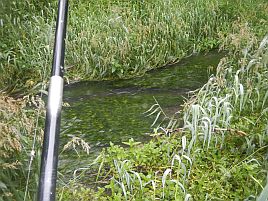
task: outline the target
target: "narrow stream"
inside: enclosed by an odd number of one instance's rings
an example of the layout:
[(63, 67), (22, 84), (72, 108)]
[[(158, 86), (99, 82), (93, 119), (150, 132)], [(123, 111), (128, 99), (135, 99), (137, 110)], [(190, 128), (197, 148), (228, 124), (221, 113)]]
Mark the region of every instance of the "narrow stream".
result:
[(166, 114), (172, 115), (179, 110), (181, 104), (183, 104), (183, 97), (188, 92), (196, 89), (202, 86), (207, 80), (210, 74), (215, 71), (215, 68), (223, 54), (216, 52), (211, 52), (205, 55), (192, 56), (183, 60), (177, 64), (154, 70), (146, 74), (142, 77), (126, 80), (104, 81), (97, 81), (81, 82), (65, 86), (64, 101), (68, 103), (71, 107), (64, 107), (62, 115), (61, 142), (62, 145), (68, 142), (72, 136), (79, 137), (88, 142), (91, 147), (90, 154), (86, 159), (91, 160), (98, 154), (102, 147), (108, 146), (110, 141), (116, 143), (127, 141), (132, 137), (137, 141), (145, 141), (150, 138), (148, 134), (152, 131), (151, 125), (154, 121), (154, 117), (146, 117), (145, 111), (149, 109), (155, 102), (154, 97), (158, 102)]

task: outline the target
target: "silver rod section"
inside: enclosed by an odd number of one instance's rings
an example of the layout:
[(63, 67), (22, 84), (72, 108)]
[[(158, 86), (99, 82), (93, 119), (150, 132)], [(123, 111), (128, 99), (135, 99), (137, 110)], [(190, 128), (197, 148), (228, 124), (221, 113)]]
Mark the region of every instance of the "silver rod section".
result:
[(55, 194), (57, 174), (58, 154), (59, 139), (60, 125), (60, 117), (62, 100), (63, 88), (63, 78), (59, 76), (53, 76), (51, 78), (49, 90), (49, 96), (47, 105), (47, 109), (45, 127), (45, 132), (43, 145), (43, 149), (41, 161), (41, 170), (39, 182), (38, 201), (55, 201)]

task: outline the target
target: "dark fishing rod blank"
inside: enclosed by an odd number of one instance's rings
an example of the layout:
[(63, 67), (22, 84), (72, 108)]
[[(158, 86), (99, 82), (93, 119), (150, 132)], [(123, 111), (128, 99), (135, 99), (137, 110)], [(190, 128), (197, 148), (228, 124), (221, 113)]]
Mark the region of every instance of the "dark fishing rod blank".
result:
[(63, 91), (64, 79), (63, 81), (64, 65), (65, 44), (66, 32), (67, 21), (68, 5), (68, 0), (58, 0), (58, 11), (56, 29), (52, 69), (50, 83), (49, 87), (45, 126), (43, 146), (42, 154), (41, 159), (41, 166), (39, 182), (38, 195), (38, 201), (54, 201), (56, 196), (55, 197), (57, 175), (58, 157), (59, 138), (60, 128), (61, 110)]

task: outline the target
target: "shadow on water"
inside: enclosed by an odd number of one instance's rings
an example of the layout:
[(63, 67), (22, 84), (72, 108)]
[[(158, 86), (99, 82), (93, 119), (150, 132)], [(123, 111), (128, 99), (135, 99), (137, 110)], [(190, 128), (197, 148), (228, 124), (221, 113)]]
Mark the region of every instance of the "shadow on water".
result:
[[(183, 104), (183, 96), (187, 96), (187, 92), (194, 90), (202, 86), (207, 80), (210, 74), (215, 71), (215, 68), (224, 54), (216, 52), (212, 52), (204, 55), (193, 56), (183, 60), (177, 64), (154, 70), (141, 77), (126, 80), (104, 81), (97, 81), (81, 82), (65, 86), (64, 101), (69, 103), (70, 107), (64, 107), (62, 115), (62, 129), (61, 140), (62, 144), (66, 143), (74, 136), (79, 137), (88, 142), (91, 146), (90, 153), (86, 160), (76, 161), (76, 165), (90, 162), (98, 154), (102, 147), (108, 146), (110, 141), (116, 144), (122, 142), (127, 141), (132, 138), (137, 141), (145, 141), (149, 139), (148, 133), (152, 132), (151, 124), (153, 123), (155, 117), (148, 117), (143, 113), (147, 110), (155, 103), (154, 97), (168, 115), (172, 115), (179, 110), (181, 104)], [(66, 154), (61, 156), (63, 162)], [(210, 73), (207, 69), (211, 69)]]

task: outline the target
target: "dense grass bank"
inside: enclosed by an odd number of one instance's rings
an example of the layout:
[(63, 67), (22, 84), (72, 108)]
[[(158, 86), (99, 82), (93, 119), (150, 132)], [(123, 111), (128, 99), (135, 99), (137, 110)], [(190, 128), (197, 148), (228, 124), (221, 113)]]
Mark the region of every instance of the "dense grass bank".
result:
[[(185, 56), (203, 50), (209, 50), (218, 46), (227, 34), (233, 32), (233, 23), (242, 24), (246, 22), (261, 35), (267, 26), (267, 2), (263, 0), (254, 1), (233, 1), (223, 0), (219, 1), (213, 0), (208, 1), (200, 0), (191, 2), (183, 0), (177, 1), (120, 1), (102, 0), (100, 1), (71, 1), (68, 26), (68, 37), (66, 67), (66, 79), (71, 81), (76, 80), (92, 79), (123, 78), (140, 75), (146, 71), (180, 59)], [(53, 46), (56, 8), (57, 0), (42, 2), (31, 0), (26, 1), (2, 1), (0, 5), (3, 9), (0, 15), (0, 42), (1, 46), (0, 65), (0, 88), (13, 93), (40, 89), (40, 82), (46, 83), (50, 73), (51, 58)]]

